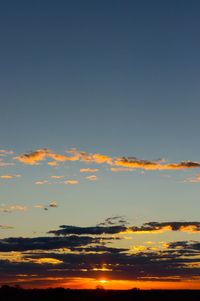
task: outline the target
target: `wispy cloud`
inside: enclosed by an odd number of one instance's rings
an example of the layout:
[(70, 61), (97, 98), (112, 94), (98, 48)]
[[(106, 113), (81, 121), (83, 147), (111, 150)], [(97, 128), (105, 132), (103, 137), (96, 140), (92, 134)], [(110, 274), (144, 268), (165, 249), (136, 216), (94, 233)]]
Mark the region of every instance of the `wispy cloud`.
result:
[(21, 205), (6, 205), (2, 204), (4, 205), (0, 205), (0, 212), (8, 213), (20, 211), (25, 211), (29, 208), (27, 206)]
[(112, 167), (109, 169), (113, 172), (122, 172), (120, 171), (124, 172), (129, 171), (133, 171), (134, 169), (133, 168), (125, 167)]
[(14, 227), (9, 225), (0, 225), (0, 229), (4, 230), (13, 229), (14, 229)]
[(75, 185), (79, 183), (79, 182), (80, 181), (76, 180), (70, 179), (72, 180), (67, 180), (62, 183), (70, 185)]
[(96, 181), (97, 180), (97, 176), (95, 175), (92, 175), (88, 176), (85, 178), (91, 181)]
[(7, 179), (5, 180), (9, 179), (7, 180), (11, 179), (18, 178), (22, 176), (19, 174), (6, 174), (4, 175), (0, 175), (0, 179)]
[(197, 174), (196, 176), (192, 178), (188, 178), (185, 180), (184, 181), (184, 182), (195, 183), (200, 183), (200, 174)]
[(8, 162), (4, 161), (1, 157), (0, 160), (0, 167), (5, 167), (12, 166), (15, 164), (12, 162)]
[(95, 168), (81, 168), (80, 171), (82, 173), (94, 173), (99, 171), (99, 169)]
[(0, 152), (0, 156), (6, 156), (14, 154), (15, 153), (11, 150), (5, 150), (1, 149)]
[(38, 185), (42, 185), (50, 183), (47, 181), (49, 180), (43, 180), (39, 181), (36, 181), (35, 184)]

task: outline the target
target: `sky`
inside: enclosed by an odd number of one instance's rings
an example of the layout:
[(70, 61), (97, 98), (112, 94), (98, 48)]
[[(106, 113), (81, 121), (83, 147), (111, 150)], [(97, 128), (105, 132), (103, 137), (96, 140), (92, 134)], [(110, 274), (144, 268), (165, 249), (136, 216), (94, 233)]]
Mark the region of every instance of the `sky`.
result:
[(0, 133), (1, 140), (0, 149), (0, 284), (17, 284), (27, 287), (46, 287), (95, 288), (98, 284), (107, 288), (200, 288), (200, 219), (199, 212), (200, 164), (199, 115), (200, 39), (200, 3), (196, 0), (174, 0), (164, 1), (132, 0), (38, 1), (1, 1), (0, 8)]

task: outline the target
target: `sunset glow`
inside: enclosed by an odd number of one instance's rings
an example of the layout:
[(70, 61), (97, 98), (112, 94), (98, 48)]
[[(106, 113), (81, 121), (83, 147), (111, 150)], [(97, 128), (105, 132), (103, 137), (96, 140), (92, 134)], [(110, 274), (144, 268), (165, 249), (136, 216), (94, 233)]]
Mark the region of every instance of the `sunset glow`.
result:
[(0, 17), (0, 100), (1, 104), (0, 133), (1, 138), (0, 155), (0, 287), (5, 285), (17, 288), (50, 288), (91, 289), (101, 295), (109, 290), (166, 289), (200, 289), (200, 141), (199, 137), (200, 123), (200, 38), (200, 1), (163, 1), (153, 0), (133, 1), (95, 0), (57, 1), (10, 1), (1, 2)]

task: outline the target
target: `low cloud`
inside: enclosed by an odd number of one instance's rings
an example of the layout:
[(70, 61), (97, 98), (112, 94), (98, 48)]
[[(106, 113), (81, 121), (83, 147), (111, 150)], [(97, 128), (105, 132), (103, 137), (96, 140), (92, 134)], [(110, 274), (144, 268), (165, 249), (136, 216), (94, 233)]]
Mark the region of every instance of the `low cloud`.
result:
[(14, 229), (14, 227), (9, 225), (0, 225), (0, 229), (4, 230), (13, 229)]
[(182, 232), (193, 233), (200, 232), (200, 222), (151, 222), (145, 223), (141, 226), (125, 226), (126, 222), (125, 219), (117, 217), (116, 218), (112, 217), (113, 218), (109, 218), (104, 222), (92, 227), (82, 227), (63, 225), (60, 226), (60, 229), (56, 230), (52, 230), (47, 232), (56, 235), (69, 235), (74, 234), (81, 235), (86, 234), (91, 235), (114, 234), (141, 234), (162, 233), (168, 231), (178, 231)]

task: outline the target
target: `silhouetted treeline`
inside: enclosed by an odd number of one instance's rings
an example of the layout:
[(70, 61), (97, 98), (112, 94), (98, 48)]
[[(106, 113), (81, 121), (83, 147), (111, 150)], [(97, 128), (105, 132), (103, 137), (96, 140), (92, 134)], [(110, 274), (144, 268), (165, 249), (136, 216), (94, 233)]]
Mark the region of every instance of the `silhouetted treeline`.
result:
[(102, 289), (90, 290), (76, 290), (60, 288), (38, 289), (24, 289), (17, 287), (11, 287), (6, 285), (0, 288), (0, 300), (3, 301), (54, 301), (131, 301), (129, 300), (136, 301), (180, 301), (184, 300), (193, 301), (200, 301), (200, 290), (141, 290), (137, 289), (127, 290), (106, 290)]

